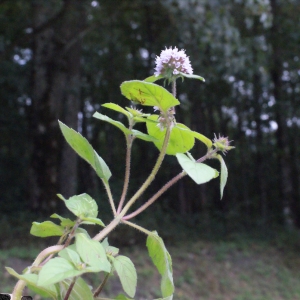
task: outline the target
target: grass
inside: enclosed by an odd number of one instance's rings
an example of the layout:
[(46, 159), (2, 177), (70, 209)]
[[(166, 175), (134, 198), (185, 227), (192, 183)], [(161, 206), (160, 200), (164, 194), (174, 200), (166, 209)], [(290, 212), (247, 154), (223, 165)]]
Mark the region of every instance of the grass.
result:
[[(287, 234), (274, 240), (267, 240), (253, 239), (249, 237), (237, 237), (224, 240), (209, 240), (201, 239), (187, 240), (166, 245), (173, 259), (174, 280), (176, 288), (174, 299), (187, 300), (195, 299), (214, 300), (300, 300), (300, 256), (297, 248), (298, 242)], [(135, 300), (160, 298), (160, 277), (150, 260), (145, 246), (138, 245), (137, 247), (129, 246), (121, 249), (121, 254), (128, 255), (133, 261), (138, 271), (138, 286)], [(16, 268), (19, 272), (29, 264), (38, 250), (34, 247), (14, 247), (0, 251), (0, 259), (2, 272), (0, 279), (0, 292), (9, 292), (16, 281), (8, 275), (4, 269), (5, 265)], [(118, 279), (111, 278), (104, 290), (105, 296), (115, 296), (121, 291)], [(98, 284), (99, 279), (89, 279), (92, 285)]]

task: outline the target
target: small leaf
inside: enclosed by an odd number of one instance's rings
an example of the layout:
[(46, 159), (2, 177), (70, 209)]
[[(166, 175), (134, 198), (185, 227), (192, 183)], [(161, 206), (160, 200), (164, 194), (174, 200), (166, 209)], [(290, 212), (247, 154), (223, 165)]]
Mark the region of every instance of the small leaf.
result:
[(104, 182), (108, 183), (108, 181), (111, 176), (111, 172), (109, 168), (105, 162), (98, 154), (94, 149), (94, 161), (95, 163), (94, 168), (97, 174)]
[(161, 75), (157, 76), (153, 75), (149, 77), (148, 77), (145, 79), (144, 80), (145, 82), (149, 82), (152, 83), (160, 79), (164, 78), (165, 77)]
[(96, 272), (103, 271), (109, 273), (111, 269), (111, 265), (107, 259), (106, 253), (102, 245), (98, 242), (87, 237), (85, 234), (79, 233), (80, 234), (76, 234), (76, 241), (75, 243), (77, 251), (83, 261), (83, 262), (87, 263), (90, 267), (86, 268), (91, 272)]
[[(168, 145), (166, 152), (166, 154), (171, 155), (176, 155), (176, 153), (184, 153), (190, 150), (194, 145), (195, 140), (188, 127), (181, 123), (177, 123), (174, 128), (172, 128)], [(166, 128), (162, 131), (157, 125), (157, 123), (146, 123), (147, 129), (149, 135), (152, 136), (158, 140), (157, 142), (154, 142), (155, 146), (160, 150), (162, 149), (164, 139), (166, 132)], [(158, 120), (158, 115), (152, 115), (148, 118), (154, 121)]]
[(145, 134), (137, 130), (134, 130), (133, 128), (132, 133), (136, 138), (137, 138), (141, 139), (145, 141), (153, 142), (157, 141), (155, 142), (159, 141), (155, 138), (147, 134)]
[(83, 224), (97, 224), (104, 227), (105, 225), (99, 218), (85, 217), (81, 220), (83, 220), (85, 221), (81, 223)]
[(149, 255), (162, 277), (161, 284), (161, 289), (163, 297), (168, 297), (174, 294), (174, 289), (172, 269), (172, 263), (170, 255), (165, 247), (163, 240), (158, 236), (156, 232), (154, 232), (148, 236), (146, 245), (148, 249)]
[(54, 284), (63, 280), (67, 278), (71, 278), (82, 274), (86, 271), (82, 270), (77, 270), (73, 264), (67, 260), (61, 257), (55, 257), (57, 258), (53, 258), (46, 263), (42, 268), (38, 276), (38, 280), (37, 282), (38, 286), (47, 286), (51, 284)]
[(68, 218), (61, 217), (61, 216), (55, 213), (56, 214), (53, 214), (49, 217), (53, 218), (57, 218), (60, 219), (61, 223), (61, 226), (66, 227), (72, 227), (74, 226), (76, 222), (71, 220)]
[[(69, 145), (74, 149), (76, 153), (90, 164), (95, 170), (98, 176), (107, 183), (110, 177), (111, 177), (111, 173), (108, 167), (104, 161), (94, 150), (90, 144), (81, 134), (70, 128), (61, 122), (59, 120), (59, 125), (64, 136)], [(58, 195), (62, 200), (64, 200), (62, 196)]]
[(109, 117), (98, 112), (95, 112), (92, 116), (103, 121), (105, 121), (115, 126), (121, 130), (125, 135), (131, 134), (131, 131), (122, 123), (118, 121), (116, 121), (110, 118)]
[(126, 81), (121, 84), (121, 91), (124, 96), (128, 99), (135, 102), (145, 106), (157, 106), (161, 110), (166, 112), (169, 108), (180, 104), (178, 100), (169, 92), (164, 88), (160, 86), (153, 83), (143, 81), (133, 80), (131, 81)]
[(179, 163), (186, 173), (198, 184), (202, 184), (207, 182), (214, 178), (216, 178), (219, 174), (220, 173), (216, 170), (207, 165), (202, 163), (198, 163), (192, 160), (184, 154), (180, 153), (179, 152), (176, 156), (178, 160)]
[(19, 274), (14, 270), (12, 268), (6, 267), (6, 269), (8, 273), (17, 278), (26, 282), (29, 288), (33, 290), (35, 292), (46, 298), (50, 297), (54, 299), (56, 299), (57, 294), (55, 286), (51, 284), (46, 286), (47, 287), (41, 287), (37, 286), (38, 275), (36, 274), (25, 274), (21, 275)]
[(120, 106), (114, 103), (106, 103), (102, 105), (102, 106), (113, 110), (121, 113), (125, 115), (130, 118), (131, 116), (132, 118), (132, 114), (131, 113)]
[[(76, 280), (68, 300), (94, 300), (94, 298), (91, 290), (88, 284), (80, 277), (79, 276)], [(70, 285), (71, 285), (72, 281), (71, 279), (66, 279), (59, 283), (59, 284), (61, 296), (61, 299), (64, 299)]]
[[(124, 295), (123, 294), (119, 294), (115, 299), (116, 300), (134, 300), (132, 298), (128, 298)], [(105, 300), (110, 300), (108, 299), (102, 299)]]
[(79, 254), (74, 250), (77, 250), (73, 248), (75, 248), (74, 245), (72, 245), (62, 250), (58, 253), (59, 256), (71, 262), (75, 267), (81, 264), (81, 262)]
[(225, 186), (227, 182), (228, 175), (228, 171), (224, 160), (222, 156), (219, 154), (218, 153), (217, 157), (219, 160), (221, 164), (221, 169), (220, 184), (220, 188), (221, 200), (223, 197), (223, 193)]
[(98, 214), (98, 207), (95, 200), (88, 195), (88, 194), (84, 193), (84, 194), (73, 196), (69, 198), (69, 199), (65, 201), (66, 207), (76, 216), (83, 220), (85, 218), (96, 218)]
[(192, 74), (188, 74), (180, 72), (179, 73), (180, 75), (185, 77), (188, 78), (194, 79), (198, 79), (204, 82), (205, 82), (205, 79), (202, 77), (198, 75)]
[(35, 236), (41, 237), (58, 236), (62, 236), (64, 233), (64, 227), (58, 225), (50, 221), (46, 221), (41, 223), (37, 222), (33, 222), (32, 225), (30, 232), (30, 234), (34, 235)]
[(114, 258), (113, 257), (112, 262), (115, 269), (120, 279), (122, 286), (124, 290), (130, 297), (134, 297), (136, 290), (137, 280), (137, 276), (135, 268), (132, 262), (128, 257), (122, 256), (121, 255)]

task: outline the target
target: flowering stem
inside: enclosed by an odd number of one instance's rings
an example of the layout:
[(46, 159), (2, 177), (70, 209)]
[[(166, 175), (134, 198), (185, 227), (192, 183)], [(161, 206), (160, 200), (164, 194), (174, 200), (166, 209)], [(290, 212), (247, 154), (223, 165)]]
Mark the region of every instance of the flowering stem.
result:
[(143, 211), (147, 208), (152, 204), (166, 191), (173, 185), (182, 178), (188, 174), (184, 171), (183, 171), (177, 175), (167, 183), (155, 194), (145, 203), (142, 206), (132, 213), (128, 215), (124, 216), (122, 220), (128, 220), (134, 217)]
[(118, 214), (121, 212), (125, 198), (127, 193), (129, 182), (130, 175), (131, 157), (131, 153), (133, 138), (131, 135), (127, 135), (126, 138), (127, 145), (126, 156), (126, 166), (124, 183), (123, 190), (118, 208), (117, 213)]
[(172, 82), (172, 94), (175, 98), (176, 96), (176, 80), (175, 78)]

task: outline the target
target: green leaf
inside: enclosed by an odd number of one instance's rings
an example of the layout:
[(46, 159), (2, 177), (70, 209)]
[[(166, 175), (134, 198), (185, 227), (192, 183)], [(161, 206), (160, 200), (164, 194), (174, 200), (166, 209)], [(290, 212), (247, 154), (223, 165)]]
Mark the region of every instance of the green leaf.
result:
[(163, 297), (168, 297), (174, 294), (174, 289), (172, 269), (172, 263), (170, 255), (165, 247), (163, 240), (158, 236), (156, 232), (154, 232), (148, 236), (146, 244), (148, 249), (149, 255), (162, 277), (161, 284), (161, 289)]
[(184, 154), (180, 153), (179, 152), (176, 156), (178, 160), (179, 163), (186, 173), (198, 184), (202, 184), (207, 182), (214, 178), (215, 178), (219, 175), (218, 171), (205, 164), (201, 163), (197, 163), (197, 162), (192, 160)]
[(85, 218), (81, 219), (85, 221), (83, 222), (81, 223), (83, 224), (97, 224), (104, 227), (106, 225), (98, 218), (87, 217)]
[(69, 145), (74, 149), (76, 153), (93, 166), (94, 166), (94, 155), (92, 146), (89, 143), (81, 134), (70, 128), (63, 123), (59, 121), (59, 125), (64, 136)]
[(134, 130), (133, 128), (132, 133), (136, 138), (137, 138), (141, 139), (145, 141), (153, 142), (157, 141), (155, 142), (159, 141), (155, 138), (147, 134), (145, 134), (137, 130)]
[(121, 130), (125, 135), (131, 134), (131, 131), (122, 123), (118, 121), (116, 121), (110, 118), (109, 117), (98, 112), (96, 112), (93, 114), (93, 118), (94, 117), (101, 120), (109, 123), (115, 126)]
[(76, 222), (71, 220), (68, 218), (61, 217), (61, 216), (55, 213), (50, 216), (52, 218), (56, 218), (60, 220), (61, 222), (61, 226), (66, 227), (72, 227), (74, 226)]
[(62, 236), (64, 232), (64, 227), (58, 225), (50, 221), (46, 221), (41, 223), (37, 222), (33, 222), (32, 225), (30, 232), (30, 234), (34, 235), (35, 236), (41, 237), (58, 236)]
[(102, 245), (98, 242), (89, 238), (84, 234), (82, 233), (78, 233), (80, 234), (76, 234), (76, 241), (75, 243), (77, 251), (83, 261), (83, 262), (87, 263), (90, 267), (86, 268), (91, 272), (96, 272), (103, 271), (109, 273), (111, 269), (111, 266), (107, 258), (105, 250)]
[(190, 131), (191, 135), (192, 135), (196, 138), (202, 142), (206, 145), (208, 149), (212, 148), (212, 141), (210, 139), (203, 135), (199, 133), (194, 131)]
[(38, 276), (37, 274), (25, 274), (21, 275), (19, 274), (14, 270), (12, 268), (6, 267), (6, 269), (8, 273), (17, 278), (26, 282), (29, 288), (33, 290), (33, 291), (46, 298), (49, 297), (56, 299), (57, 295), (57, 293), (54, 285), (51, 284), (44, 287), (41, 287), (37, 286)]
[(134, 265), (131, 260), (127, 257), (123, 256), (120, 255), (115, 258), (112, 259), (112, 262), (115, 269), (120, 279), (122, 286), (124, 290), (130, 297), (134, 297), (136, 291), (137, 279), (137, 274)]
[[(166, 154), (171, 155), (176, 155), (176, 153), (184, 153), (190, 150), (194, 145), (195, 140), (189, 128), (183, 124), (177, 123), (174, 128), (172, 128), (168, 145), (166, 152)], [(157, 125), (157, 123), (146, 123), (147, 129), (149, 135), (159, 140), (156, 142), (154, 142), (155, 146), (160, 150), (162, 149), (164, 139), (166, 132), (166, 128), (162, 131)], [(160, 117), (157, 115), (152, 115), (148, 118), (155, 121)]]
[(187, 74), (180, 72), (179, 73), (180, 75), (187, 78), (196, 79), (200, 80), (204, 82), (205, 82), (205, 79), (202, 77), (198, 75), (192, 74)]
[(74, 250), (77, 250), (73, 248), (75, 248), (74, 245), (72, 245), (62, 250), (57, 254), (68, 261), (70, 261), (78, 270), (78, 267), (81, 263), (80, 257), (78, 253)]
[(149, 77), (148, 77), (145, 79), (144, 80), (145, 82), (149, 82), (152, 83), (160, 79), (164, 78), (165, 77), (161, 75), (157, 76), (153, 75)]
[(103, 107), (108, 108), (121, 113), (125, 115), (130, 118), (131, 116), (132, 118), (132, 114), (131, 113), (120, 106), (114, 103), (106, 103), (102, 105)]
[(157, 106), (161, 110), (166, 112), (169, 108), (180, 104), (178, 100), (169, 92), (164, 88), (156, 84), (143, 81), (134, 80), (132, 81), (126, 81), (121, 84), (121, 91), (124, 96), (128, 99), (135, 102), (145, 106)]
[[(71, 300), (94, 300), (94, 298), (91, 290), (88, 284), (80, 277), (78, 277), (74, 285), (70, 295), (68, 299)], [(59, 283), (61, 298), (62, 299), (64, 299), (70, 285), (71, 285), (72, 281), (71, 279), (66, 279)]]
[(81, 134), (70, 128), (61, 122), (59, 120), (59, 125), (64, 136), (69, 145), (74, 149), (77, 154), (85, 160), (95, 169), (98, 176), (107, 183), (110, 177), (111, 177), (111, 173), (108, 167), (104, 161), (94, 150), (90, 144)]
[[(124, 295), (123, 294), (119, 294), (115, 299), (116, 300), (134, 300), (132, 298), (128, 298)], [(105, 300), (107, 299), (102, 299)]]
[(217, 157), (219, 160), (221, 164), (221, 169), (220, 184), (220, 188), (221, 200), (223, 197), (223, 193), (225, 186), (227, 182), (228, 175), (228, 171), (224, 160), (222, 156), (219, 154), (218, 153)]
[(95, 200), (88, 195), (88, 194), (84, 193), (84, 194), (73, 196), (68, 199), (70, 200), (66, 200), (65, 203), (66, 207), (76, 216), (83, 220), (86, 218), (96, 218), (98, 214), (98, 207)]
[(60, 257), (55, 257), (57, 258), (53, 258), (46, 263), (42, 268), (38, 276), (38, 280), (37, 282), (38, 286), (47, 286), (51, 284), (54, 284), (63, 280), (67, 278), (71, 278), (82, 274), (86, 271), (82, 270), (77, 270), (73, 264), (64, 258)]
[(111, 172), (109, 168), (105, 162), (98, 154), (94, 149), (94, 159), (95, 165), (94, 163), (94, 168), (97, 174), (104, 182), (108, 183), (108, 181), (111, 176)]

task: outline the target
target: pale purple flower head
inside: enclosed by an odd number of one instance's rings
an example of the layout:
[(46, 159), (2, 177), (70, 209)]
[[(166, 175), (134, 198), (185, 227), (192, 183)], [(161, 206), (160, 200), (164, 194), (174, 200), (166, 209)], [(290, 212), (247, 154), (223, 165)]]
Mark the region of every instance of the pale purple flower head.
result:
[(172, 48), (171, 46), (169, 49), (162, 50), (161, 55), (156, 57), (156, 65), (154, 75), (157, 76), (161, 75), (169, 79), (179, 74), (180, 72), (186, 74), (193, 74), (193, 70), (188, 56), (185, 54), (185, 50), (182, 50), (178, 51), (177, 47)]

